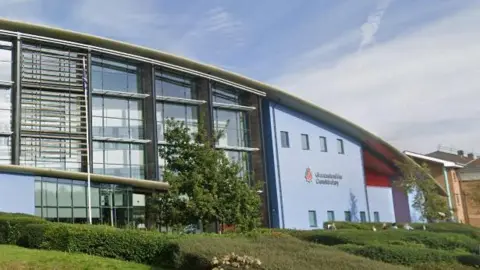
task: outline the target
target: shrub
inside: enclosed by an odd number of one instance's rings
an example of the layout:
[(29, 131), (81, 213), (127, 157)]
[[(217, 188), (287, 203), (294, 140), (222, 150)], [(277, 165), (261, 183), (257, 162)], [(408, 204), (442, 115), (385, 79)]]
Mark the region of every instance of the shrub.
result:
[(26, 247), (61, 251), (68, 252), (77, 252), (104, 257), (119, 259), (152, 265), (159, 265), (170, 266), (174, 265), (175, 259), (179, 253), (179, 246), (171, 241), (173, 237), (166, 234), (136, 230), (123, 230), (105, 226), (52, 223), (45, 224), (35, 224), (27, 225), (24, 232), (25, 243)]
[(388, 263), (410, 266), (421, 263), (429, 262), (433, 262), (456, 263), (456, 256), (450, 252), (446, 251), (432, 249), (396, 246), (378, 245), (367, 245), (363, 246), (347, 245), (338, 245), (339, 249), (352, 254)]
[(478, 248), (478, 241), (464, 235), (449, 233), (437, 233), (420, 231), (393, 230), (374, 232), (355, 230), (343, 230), (339, 231), (299, 231), (293, 234), (300, 239), (331, 246), (345, 244), (365, 245), (376, 244), (390, 244), (397, 245), (401, 243), (410, 246), (415, 245), (419, 247), (423, 246), (434, 249), (450, 250), (452, 251), (462, 249), (474, 253)]
[(0, 244), (20, 244), (22, 232), (27, 225), (32, 224), (43, 224), (48, 223), (47, 221), (38, 217), (28, 215), (24, 214), (12, 213), (5, 213), (1, 212), (0, 215)]

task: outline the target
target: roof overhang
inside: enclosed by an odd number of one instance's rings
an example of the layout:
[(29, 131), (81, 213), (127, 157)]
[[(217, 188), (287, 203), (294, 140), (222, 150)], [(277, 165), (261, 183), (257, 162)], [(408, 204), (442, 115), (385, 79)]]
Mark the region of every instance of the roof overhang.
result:
[[(86, 181), (88, 177), (87, 173), (67, 171), (43, 168), (30, 167), (26, 166), (10, 165), (0, 165), (0, 172), (23, 174), (28, 174), (38, 176), (54, 177)], [(169, 187), (168, 183), (164, 182), (149, 180), (144, 180), (111, 176), (95, 174), (90, 174), (90, 178), (92, 182), (132, 186), (133, 188), (142, 190), (147, 191), (166, 191)]]

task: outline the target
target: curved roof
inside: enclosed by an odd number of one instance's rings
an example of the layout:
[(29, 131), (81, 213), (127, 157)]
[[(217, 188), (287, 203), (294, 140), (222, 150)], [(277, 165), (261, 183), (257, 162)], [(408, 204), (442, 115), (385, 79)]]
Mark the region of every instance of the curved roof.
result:
[(102, 48), (126, 54), (139, 56), (148, 59), (165, 63), (180, 68), (194, 71), (263, 92), (264, 92), (269, 99), (287, 106), (316, 120), (326, 124), (358, 141), (362, 144), (363, 148), (380, 157), (384, 160), (392, 164), (394, 160), (412, 160), (387, 142), (357, 125), (314, 104), (273, 86), (246, 77), (211, 65), (204, 64), (182, 57), (152, 49), (127, 43), (90, 35), (57, 28), (43, 26), (16, 21), (0, 19), (0, 29), (12, 32), (9, 34), (22, 33), (36, 36), (50, 38), (90, 46)]

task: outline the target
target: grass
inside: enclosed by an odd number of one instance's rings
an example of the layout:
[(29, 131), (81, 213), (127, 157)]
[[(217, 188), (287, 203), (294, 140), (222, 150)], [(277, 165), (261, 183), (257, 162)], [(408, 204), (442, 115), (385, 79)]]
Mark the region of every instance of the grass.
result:
[(47, 270), (54, 269), (67, 269), (71, 270), (78, 269), (128, 269), (137, 270), (152, 269), (149, 266), (133, 263), (117, 260), (98, 257), (81, 254), (71, 254), (62, 252), (27, 249), (8, 245), (0, 245), (0, 269), (16, 270), (37, 269), (43, 269)]
[(332, 247), (309, 243), (288, 235), (276, 237), (263, 235), (254, 237), (234, 236), (207, 236), (197, 235), (177, 240), (180, 245), (182, 253), (187, 257), (183, 259), (184, 264), (180, 269), (201, 269), (207, 260), (211, 260), (214, 256), (221, 257), (234, 251), (237, 255), (247, 255), (260, 259), (265, 269), (274, 270), (291, 270), (344, 269), (366, 270), (377, 269), (389, 270), (392, 269), (408, 269), (401, 266), (396, 266), (348, 254)]

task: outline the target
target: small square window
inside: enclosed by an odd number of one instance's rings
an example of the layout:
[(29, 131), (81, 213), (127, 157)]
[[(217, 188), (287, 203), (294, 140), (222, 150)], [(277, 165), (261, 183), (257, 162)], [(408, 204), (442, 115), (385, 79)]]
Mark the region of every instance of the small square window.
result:
[(345, 214), (345, 221), (350, 222), (351, 222), (352, 218), (351, 216), (351, 212), (350, 211), (346, 211), (344, 212)]
[(309, 217), (309, 221), (310, 227), (317, 227), (317, 222), (316, 211), (310, 210), (309, 212), (308, 210)]
[(290, 147), (289, 142), (289, 136), (288, 132), (284, 131), (282, 131), (280, 132), (281, 136), (281, 144), (282, 148), (288, 148)]
[(379, 212), (374, 212), (374, 222), (380, 222), (380, 219)]
[(304, 150), (308, 150), (310, 149), (309, 144), (309, 138), (307, 134), (301, 134), (302, 145), (302, 149)]
[(327, 141), (326, 137), (322, 136), (319, 137), (320, 141), (320, 146), (321, 152), (326, 152), (328, 151), (327, 146)]
[(366, 222), (366, 213), (364, 211), (360, 211), (360, 221), (362, 222)]
[(344, 147), (343, 140), (341, 139), (337, 139), (337, 146), (338, 154), (344, 154)]
[(335, 218), (334, 211), (327, 211), (327, 218), (329, 222), (335, 221)]

